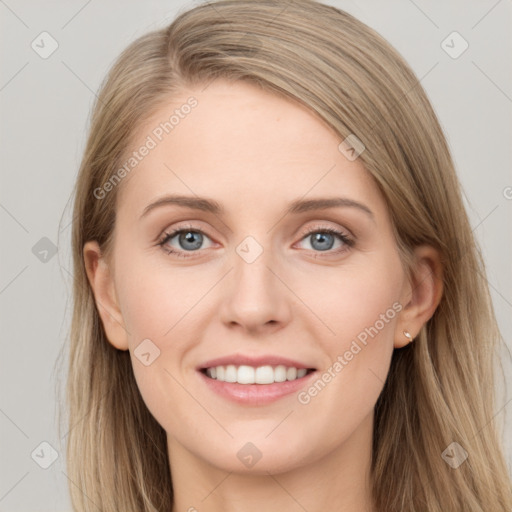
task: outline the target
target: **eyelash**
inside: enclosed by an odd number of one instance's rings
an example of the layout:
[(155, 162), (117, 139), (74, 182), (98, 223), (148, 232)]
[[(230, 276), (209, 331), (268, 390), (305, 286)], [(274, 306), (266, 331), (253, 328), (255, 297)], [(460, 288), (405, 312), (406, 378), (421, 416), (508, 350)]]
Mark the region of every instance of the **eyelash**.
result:
[[(177, 251), (171, 248), (165, 247), (166, 243), (177, 235), (177, 234), (189, 232), (199, 233), (208, 237), (206, 233), (200, 229), (196, 229), (192, 226), (185, 227), (187, 228), (180, 227), (170, 232), (164, 232), (158, 244), (168, 255), (172, 254), (178, 257), (185, 258), (193, 257), (192, 254), (199, 251), (188, 251), (190, 254), (186, 254), (187, 251)], [(314, 251), (318, 253), (326, 252), (330, 255), (343, 253), (355, 245), (355, 241), (342, 232), (334, 228), (330, 227), (323, 228), (321, 227), (315, 227), (302, 234), (301, 241), (314, 233), (331, 234), (336, 236), (347, 246), (337, 250), (319, 251)], [(314, 257), (319, 257), (315, 255)]]

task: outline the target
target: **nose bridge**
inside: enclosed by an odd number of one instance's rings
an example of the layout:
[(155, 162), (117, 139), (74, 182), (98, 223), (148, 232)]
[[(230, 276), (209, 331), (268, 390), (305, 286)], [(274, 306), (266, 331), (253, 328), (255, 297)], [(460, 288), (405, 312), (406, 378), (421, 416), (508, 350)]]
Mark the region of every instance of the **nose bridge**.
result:
[(283, 286), (274, 274), (275, 270), (273, 266), (276, 259), (272, 257), (270, 245), (270, 237), (259, 236), (265, 239), (260, 242), (255, 236), (248, 235), (236, 246), (233, 261), (234, 270), (229, 287), (230, 292), (226, 295), (223, 307), (223, 321), (228, 322), (235, 322), (249, 328), (254, 329), (271, 321), (282, 321), (285, 317), (286, 306)]
[(234, 259), (235, 270), (234, 275), (236, 289), (245, 293), (249, 287), (249, 295), (262, 293), (269, 294), (269, 288), (274, 288), (272, 281), (274, 277), (268, 268), (272, 266), (272, 254), (269, 245), (269, 236), (260, 242), (254, 235), (248, 235), (236, 246), (235, 251), (236, 255)]
[[(268, 244), (268, 236), (261, 244), (253, 235), (248, 235), (240, 242), (236, 248), (236, 252), (241, 259), (248, 265), (252, 264), (258, 260), (266, 259), (268, 258), (260, 258), (263, 253), (268, 253), (269, 249)], [(267, 246), (264, 249), (263, 243)], [(261, 239), (261, 235), (259, 238)]]

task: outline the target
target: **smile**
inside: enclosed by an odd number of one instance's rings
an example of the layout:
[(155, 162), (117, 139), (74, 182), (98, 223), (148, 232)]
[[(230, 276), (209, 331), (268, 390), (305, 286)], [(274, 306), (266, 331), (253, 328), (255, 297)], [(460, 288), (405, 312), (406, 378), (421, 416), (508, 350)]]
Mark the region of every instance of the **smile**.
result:
[(223, 382), (245, 384), (270, 384), (298, 380), (314, 370), (310, 369), (291, 367), (280, 365), (274, 367), (269, 365), (255, 367), (246, 365), (235, 366), (235, 365), (220, 366), (212, 367), (202, 370), (209, 378)]

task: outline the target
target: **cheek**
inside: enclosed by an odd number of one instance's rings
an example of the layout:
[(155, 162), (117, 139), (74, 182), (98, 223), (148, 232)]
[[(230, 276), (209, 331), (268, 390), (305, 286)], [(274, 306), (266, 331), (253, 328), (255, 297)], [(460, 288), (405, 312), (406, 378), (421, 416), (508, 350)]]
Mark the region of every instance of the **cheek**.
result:
[[(381, 391), (387, 376), (394, 346), (394, 332), (397, 319), (403, 306), (399, 301), (403, 279), (402, 268), (397, 254), (392, 254), (386, 258), (377, 258), (363, 266), (354, 267), (338, 275), (331, 283), (329, 297), (323, 298), (325, 323), (335, 332), (335, 336), (324, 337), (329, 343), (324, 347), (329, 353), (331, 362), (337, 365), (325, 370), (325, 379), (330, 382), (318, 396), (311, 399), (341, 421), (349, 417), (360, 419), (371, 411)], [(303, 400), (308, 401), (308, 395)]]
[(116, 268), (123, 269), (116, 277), (116, 287), (119, 303), (129, 338), (129, 345), (134, 373), (139, 388), (146, 404), (155, 417), (159, 418), (162, 405), (162, 397), (181, 396), (182, 390), (173, 376), (181, 382), (182, 377), (177, 366), (190, 349), (190, 340), (194, 338), (193, 327), (190, 323), (188, 316), (203, 294), (207, 292), (207, 283), (202, 286), (200, 282), (193, 286), (190, 273), (176, 271), (170, 273), (164, 258), (155, 265), (151, 260), (157, 259), (141, 253), (140, 257), (132, 254), (127, 257), (120, 255), (116, 261)]
[(119, 287), (119, 292), (122, 297), (121, 307), (129, 335), (129, 349), (131, 354), (133, 371), (141, 395), (148, 409), (161, 426), (175, 429), (179, 428), (179, 424), (173, 424), (173, 416), (168, 413), (175, 406), (187, 401), (187, 397), (179, 383), (183, 381), (183, 376), (179, 370), (179, 363), (187, 352), (187, 343), (191, 338), (183, 333), (187, 326), (187, 311), (192, 308), (183, 297), (184, 283), (172, 281), (164, 277), (165, 273), (161, 270), (145, 266), (134, 258), (125, 262), (126, 277)]
[(183, 279), (178, 273), (170, 278), (164, 267), (161, 267), (150, 262), (155, 259), (143, 254), (137, 257), (132, 254), (128, 257), (120, 256), (116, 264), (122, 271), (116, 277), (120, 308), (131, 339), (130, 346), (136, 345), (142, 339), (146, 338), (158, 340), (174, 326), (185, 313), (189, 300), (187, 300), (187, 286)]
[[(333, 277), (330, 281), (328, 294), (323, 293), (319, 307), (320, 317), (334, 334), (322, 337), (325, 343), (324, 348), (333, 364), (337, 360), (340, 364), (330, 371), (336, 375), (328, 386), (332, 391), (336, 391), (348, 407), (364, 408), (372, 407), (386, 379), (394, 346), (395, 329), (396, 321), (403, 306), (399, 301), (403, 280), (403, 276), (398, 255), (392, 255), (386, 258), (378, 258), (361, 266), (355, 266)], [(353, 400), (345, 393), (349, 389), (357, 389), (357, 394), (360, 400)], [(333, 400), (329, 403), (336, 403), (339, 399)], [(326, 399), (330, 392), (324, 395)]]
[(324, 282), (322, 287), (311, 288), (310, 283), (305, 285), (302, 291), (304, 297), (308, 296), (313, 308), (317, 308), (318, 315), (330, 329), (332, 336), (325, 337), (332, 340), (332, 345), (339, 349), (344, 348), (351, 340), (359, 338), (364, 344), (365, 336), (370, 338), (369, 330), (374, 338), (381, 334), (387, 336), (391, 332), (399, 312), (403, 308), (399, 301), (403, 279), (402, 272), (398, 256), (391, 255), (386, 258), (379, 258), (375, 253), (374, 258), (344, 268), (339, 272), (333, 272)]

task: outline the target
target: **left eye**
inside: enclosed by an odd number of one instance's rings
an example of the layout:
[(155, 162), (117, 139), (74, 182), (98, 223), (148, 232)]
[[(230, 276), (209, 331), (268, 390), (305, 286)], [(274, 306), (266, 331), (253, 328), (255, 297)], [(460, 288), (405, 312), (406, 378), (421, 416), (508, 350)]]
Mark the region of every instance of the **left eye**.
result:
[[(173, 254), (179, 257), (192, 257), (185, 253), (195, 252), (202, 247), (204, 237), (209, 238), (202, 230), (190, 228), (187, 229), (181, 228), (168, 233), (164, 233), (164, 237), (158, 244), (169, 254)], [(316, 228), (303, 234), (301, 241), (305, 240), (309, 238), (315, 252), (329, 252), (329, 254), (335, 254), (343, 252), (354, 245), (353, 240), (342, 232), (332, 228)], [(331, 250), (333, 246), (333, 239), (337, 238), (342, 242), (341, 247), (335, 250)], [(175, 247), (169, 244), (176, 236), (180, 247)]]
[(180, 250), (175, 250), (167, 245), (173, 238), (178, 237), (179, 244), (184, 246), (186, 252), (194, 252), (202, 246), (203, 238), (204, 237), (210, 238), (200, 230), (192, 229), (185, 229), (178, 229), (170, 233), (165, 233), (163, 239), (158, 243), (170, 254), (175, 254), (181, 257), (188, 257), (190, 256), (185, 254)]
[[(332, 253), (339, 253), (345, 251), (349, 247), (353, 246), (353, 241), (345, 234), (333, 228), (324, 228), (320, 229), (316, 228), (309, 231), (303, 236), (302, 240), (311, 240), (312, 247), (321, 252), (329, 251)], [(333, 241), (336, 238), (342, 242), (342, 246), (336, 250), (332, 251)]]

